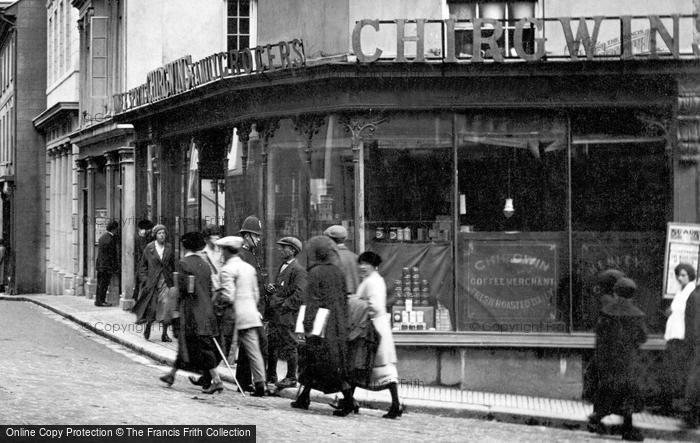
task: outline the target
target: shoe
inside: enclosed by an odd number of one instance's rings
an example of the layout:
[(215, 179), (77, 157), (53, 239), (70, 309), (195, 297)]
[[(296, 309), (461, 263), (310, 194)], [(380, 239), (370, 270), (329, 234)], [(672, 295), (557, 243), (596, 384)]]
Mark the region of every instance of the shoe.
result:
[(218, 382), (212, 382), (208, 388), (202, 390), (202, 393), (210, 394), (214, 394), (214, 393), (223, 391), (223, 383), (220, 379)]
[(644, 441), (644, 437), (642, 433), (639, 429), (633, 427), (623, 430), (622, 435), (622, 439), (628, 441)]
[(252, 385), (247, 385), (243, 387), (243, 392), (247, 392), (252, 393), (255, 391), (255, 387)]
[(293, 388), (297, 386), (297, 380), (292, 378), (287, 377), (282, 380), (276, 383), (275, 384), (278, 389), (280, 389)]
[(211, 379), (206, 377), (202, 376), (198, 378), (190, 376), (189, 375), (188, 379), (193, 385), (200, 386), (207, 390), (211, 384)]
[(265, 383), (263, 382), (257, 382), (256, 381), (254, 390), (252, 394), (249, 394), (253, 397), (264, 397), (266, 394), (266, 390)]
[(398, 417), (401, 417), (405, 409), (403, 405), (399, 407), (400, 406), (396, 406), (392, 405), (388, 411), (387, 413), (382, 416), (383, 418), (394, 419)]
[(291, 402), (291, 407), (294, 408), (308, 410), (309, 408), (310, 402), (310, 398), (306, 397), (307, 398), (298, 398), (294, 401)]
[(104, 302), (95, 302), (94, 305), (98, 307), (108, 307), (112, 306), (111, 304)]
[(173, 386), (172, 385), (174, 382), (174, 375), (170, 373), (169, 373), (158, 378), (163, 382), (165, 383), (169, 386)]
[(338, 407), (333, 412), (334, 416), (344, 417), (350, 414), (351, 412), (358, 413), (359, 407), (353, 399), (352, 402), (348, 402), (347, 400), (343, 399)]
[(151, 329), (151, 323), (147, 323), (144, 329), (144, 338), (149, 341)]
[(161, 341), (164, 342), (170, 342), (174, 341), (166, 334), (163, 334), (161, 338)]
[[(351, 410), (354, 414), (358, 414), (359, 412), (359, 403), (355, 400), (353, 398), (353, 407)], [(334, 404), (329, 404), (330, 406), (336, 410), (342, 410), (343, 408), (343, 402), (342, 399), (338, 405)]]

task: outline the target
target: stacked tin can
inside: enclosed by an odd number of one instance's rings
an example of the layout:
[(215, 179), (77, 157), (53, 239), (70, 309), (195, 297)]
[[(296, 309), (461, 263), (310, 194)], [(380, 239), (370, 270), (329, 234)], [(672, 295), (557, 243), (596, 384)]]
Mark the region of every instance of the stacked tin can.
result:
[(394, 304), (397, 306), (402, 306), (405, 304), (404, 301), (404, 297), (402, 284), (402, 280), (395, 280), (394, 283)]
[(413, 299), (413, 295), (411, 281), (412, 283), (410, 268), (408, 267), (403, 267), (402, 270), (403, 295), (405, 300), (411, 300), (410, 305), (414, 303)]

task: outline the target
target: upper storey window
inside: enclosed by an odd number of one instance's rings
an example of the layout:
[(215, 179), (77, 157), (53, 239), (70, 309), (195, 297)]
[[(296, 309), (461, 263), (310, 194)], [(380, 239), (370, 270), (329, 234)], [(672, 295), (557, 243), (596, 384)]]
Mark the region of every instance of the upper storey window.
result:
[(227, 51), (237, 50), (253, 46), (255, 22), (254, 18), (256, 5), (254, 1), (248, 0), (227, 0)]

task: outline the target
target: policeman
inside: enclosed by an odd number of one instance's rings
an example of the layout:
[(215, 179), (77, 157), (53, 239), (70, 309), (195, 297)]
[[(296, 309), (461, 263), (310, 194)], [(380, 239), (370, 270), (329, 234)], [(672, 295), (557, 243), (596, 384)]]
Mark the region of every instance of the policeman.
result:
[[(264, 264), (260, 256), (262, 251), (261, 247), (262, 237), (262, 224), (260, 220), (257, 216), (251, 215), (244, 219), (238, 234), (244, 239), (244, 245), (238, 250), (238, 255), (242, 260), (255, 268), (257, 276), (260, 297), (258, 305), (258, 310), (261, 314), (266, 315), (268, 294), (271, 286), (266, 284), (268, 275), (264, 268)], [(245, 390), (254, 391), (251, 375), (250, 363), (244, 347), (240, 347), (236, 373), (236, 377), (241, 387)], [(263, 327), (260, 333), (259, 342), (264, 361), (267, 361), (267, 322), (263, 318)]]

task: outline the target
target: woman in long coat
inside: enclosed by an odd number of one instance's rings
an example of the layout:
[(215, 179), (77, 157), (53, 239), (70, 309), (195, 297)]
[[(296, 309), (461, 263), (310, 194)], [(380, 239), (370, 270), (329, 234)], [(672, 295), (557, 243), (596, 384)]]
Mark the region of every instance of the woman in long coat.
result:
[(360, 274), (363, 279), (357, 290), (357, 294), (351, 298), (351, 311), (355, 314), (352, 321), (351, 338), (357, 337), (350, 342), (353, 370), (353, 384), (363, 388), (377, 391), (382, 390), (390, 390), (392, 401), (391, 406), (384, 418), (395, 418), (401, 416), (403, 411), (399, 401), (398, 386), (397, 357), (391, 329), (391, 323), (386, 308), (387, 295), (385, 281), (377, 270), (382, 261), (379, 255), (370, 251), (365, 251), (358, 258)]
[(633, 304), (631, 299), (636, 291), (636, 286), (631, 279), (622, 277), (618, 280), (614, 287), (614, 299), (603, 307), (596, 329), (595, 359), (596, 385), (593, 395), (593, 413), (589, 417), (589, 431), (601, 433), (607, 432), (600, 419), (612, 413), (623, 416), (622, 435), (624, 440), (641, 441), (642, 436), (640, 431), (632, 426), (632, 414), (642, 410), (643, 404), (638, 377), (638, 347), (648, 339), (644, 322), (645, 314)]
[[(221, 360), (221, 356), (216, 347), (213, 339), (218, 331), (211, 298), (211, 271), (209, 266), (197, 252), (203, 249), (206, 243), (202, 234), (197, 232), (190, 232), (182, 236), (183, 249), (188, 250), (179, 263), (179, 277), (178, 282), (179, 290), (177, 295), (179, 318), (174, 321), (179, 321), (178, 350), (176, 361), (170, 372), (159, 379), (169, 385), (173, 384), (177, 369), (203, 372), (208, 380), (204, 393), (211, 393), (222, 390), (223, 386), (216, 369)], [(189, 276), (194, 277), (194, 283), (193, 292), (189, 292)]]
[[(307, 289), (304, 301), (305, 308), (304, 325), (306, 344), (302, 360), (300, 382), (304, 387), (302, 392), (292, 404), (294, 408), (308, 409), (311, 388), (327, 393), (342, 391), (344, 396), (341, 407), (333, 413), (340, 416), (346, 415), (354, 409), (354, 402), (349, 381), (349, 365), (347, 348), (348, 328), (348, 309), (347, 305), (345, 277), (339, 267), (334, 264), (337, 260), (337, 254), (333, 240), (324, 236), (314, 236), (308, 242), (306, 247), (309, 262), (307, 280)], [(320, 308), (328, 310), (327, 320), (325, 330), (320, 336), (312, 335), (314, 323)]]
[(173, 249), (170, 244), (166, 243), (167, 233), (165, 226), (159, 224), (152, 229), (155, 240), (148, 244), (144, 250), (139, 267), (139, 280), (143, 282), (140, 296), (132, 311), (137, 315), (136, 324), (146, 324), (144, 331), (144, 337), (148, 340), (150, 336), (151, 326), (154, 321), (162, 322), (163, 326), (161, 339), (164, 343), (172, 341), (167, 334), (167, 327), (170, 322), (172, 314), (169, 310), (169, 289), (173, 287), (172, 275), (175, 269)]

